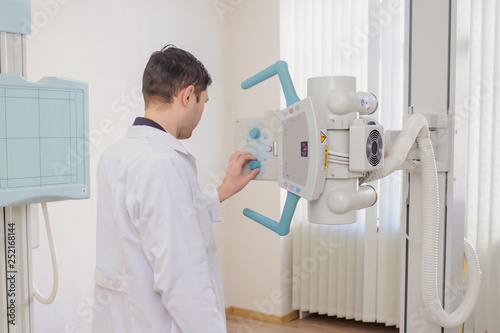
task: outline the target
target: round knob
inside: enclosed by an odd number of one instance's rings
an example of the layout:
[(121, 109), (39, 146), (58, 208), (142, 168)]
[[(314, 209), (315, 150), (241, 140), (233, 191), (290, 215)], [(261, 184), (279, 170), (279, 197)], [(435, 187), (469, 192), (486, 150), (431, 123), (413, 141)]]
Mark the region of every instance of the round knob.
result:
[(254, 169), (262, 167), (261, 166), (261, 162), (258, 160), (253, 160), (249, 163), (250, 169), (254, 170)]
[(261, 134), (261, 130), (259, 128), (255, 127), (256, 128), (251, 129), (249, 133), (250, 137), (254, 139), (256, 139), (260, 138)]

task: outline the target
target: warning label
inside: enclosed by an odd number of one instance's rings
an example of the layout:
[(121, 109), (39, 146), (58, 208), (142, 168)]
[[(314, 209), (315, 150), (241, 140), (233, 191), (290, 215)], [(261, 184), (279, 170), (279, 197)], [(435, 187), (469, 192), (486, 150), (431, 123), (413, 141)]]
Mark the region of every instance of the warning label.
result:
[(324, 151), (324, 155), (320, 153), (320, 169), (324, 171), (326, 171), (327, 167), (328, 154), (327, 139), (327, 130), (325, 129), (320, 129), (320, 139), (321, 147), (323, 147)]
[(325, 145), (325, 149), (324, 164), (324, 169), (322, 170), (326, 171), (327, 169), (328, 152), (328, 147), (329, 146)]

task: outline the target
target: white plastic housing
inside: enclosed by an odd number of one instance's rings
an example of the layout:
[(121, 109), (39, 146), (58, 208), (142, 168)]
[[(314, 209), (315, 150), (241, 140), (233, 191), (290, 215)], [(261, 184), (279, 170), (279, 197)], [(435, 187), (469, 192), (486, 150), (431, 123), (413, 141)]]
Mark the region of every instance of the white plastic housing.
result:
[(340, 214), (344, 214), (350, 211), (355, 210), (366, 208), (371, 206), (375, 204), (377, 200), (377, 194), (373, 187), (367, 185), (363, 185), (356, 190), (340, 188), (335, 189), (328, 194), (327, 203), (328, 207), (333, 213)]
[[(378, 104), (376, 98), (372, 94), (356, 91), (356, 78), (345, 76), (326, 76), (308, 78), (308, 95), (311, 99), (315, 110), (318, 115), (322, 114), (325, 118), (327, 144), (326, 149), (328, 165), (326, 179), (323, 191), (317, 200), (309, 200), (308, 205), (308, 221), (319, 224), (345, 224), (357, 222), (357, 210), (371, 206), (376, 202), (377, 196), (372, 187), (359, 187), (358, 177), (363, 173), (351, 172), (345, 159), (350, 158), (350, 132), (354, 125), (363, 124), (366, 128), (367, 120), (359, 120), (359, 114), (369, 114), (375, 111)], [(365, 139), (356, 143), (357, 155), (354, 160), (357, 167), (363, 171), (367, 168), (365, 163), (361, 164), (363, 153), (366, 157), (366, 137), (363, 131), (360, 132)], [(383, 134), (383, 126), (368, 126), (372, 128), (379, 128)], [(360, 129), (354, 128), (355, 132)]]
[(345, 189), (349, 191), (356, 190), (358, 181), (357, 179), (326, 179), (325, 186), (323, 192), (317, 200), (312, 200), (308, 201), (308, 221), (317, 224), (332, 225), (349, 224), (357, 221), (357, 211), (353, 210), (346, 213), (340, 214), (335, 213), (330, 210), (328, 202), (329, 197), (329, 193), (338, 189)]
[(326, 170), (325, 157), (326, 147), (321, 144), (322, 140), (321, 129), (324, 128), (323, 117), (317, 117), (317, 111), (314, 107), (310, 98), (306, 98), (276, 113), (278, 120), (277, 132), (278, 146), (278, 185), (283, 188), (307, 200), (314, 200), (318, 198), (323, 189), (324, 181), (326, 177)]
[(356, 91), (356, 78), (349, 76), (323, 76), (319, 77), (312, 77), (307, 80), (307, 93), (308, 97), (325, 97), (333, 90)]
[(327, 103), (329, 109), (333, 114), (340, 115), (344, 115), (349, 113), (356, 112), (363, 115), (367, 115), (371, 114), (375, 112), (378, 106), (378, 101), (376, 97), (372, 93), (362, 92), (353, 92), (349, 91), (335, 90), (328, 96)]
[(324, 190), (319, 199), (308, 201), (308, 221), (317, 224), (326, 224), (333, 225), (353, 223), (357, 221), (357, 210), (369, 207), (376, 203), (377, 199), (377, 192), (370, 186), (358, 186), (358, 179), (327, 179)]

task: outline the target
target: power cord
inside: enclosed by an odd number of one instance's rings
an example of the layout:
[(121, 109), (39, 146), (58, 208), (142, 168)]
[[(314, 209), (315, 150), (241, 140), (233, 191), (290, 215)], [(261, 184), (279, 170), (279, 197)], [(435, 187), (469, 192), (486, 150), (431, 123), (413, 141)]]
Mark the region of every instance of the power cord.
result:
[(37, 300), (44, 304), (51, 304), (55, 299), (58, 293), (59, 281), (58, 267), (57, 258), (53, 236), (47, 205), (46, 203), (41, 203), (46, 228), (52, 262), (53, 276), (53, 284), (51, 293), (49, 297), (45, 297), (41, 295), (33, 281), (34, 296)]

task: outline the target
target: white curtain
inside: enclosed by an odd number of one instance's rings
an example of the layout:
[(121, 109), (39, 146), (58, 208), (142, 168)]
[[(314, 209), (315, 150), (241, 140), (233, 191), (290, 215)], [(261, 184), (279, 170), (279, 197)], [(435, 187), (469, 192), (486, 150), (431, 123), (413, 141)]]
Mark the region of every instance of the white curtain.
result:
[[(376, 321), (397, 326), (399, 319), (399, 292), (401, 183), (401, 174), (396, 174), (375, 185), (379, 194), (377, 206), (358, 212), (358, 222), (350, 225), (330, 226), (314, 225), (306, 221), (306, 204), (302, 205), (297, 212), (293, 230), (293, 260), (294, 270), (293, 307), (301, 310), (372, 322)], [(287, 62), (299, 97), (306, 98), (307, 78), (315, 76), (334, 75), (347, 75), (357, 77), (357, 90), (373, 92), (379, 99), (379, 109), (373, 116), (387, 129), (401, 129), (403, 110), (403, 30), (404, 10), (402, 2), (389, 0), (315, 0), (281, 0), (281, 58)]]
[(500, 332), (500, 173), (500, 116), (498, 107), (500, 99), (500, 4), (497, 0), (474, 1), (470, 0), (471, 8), (469, 62), (468, 129), (467, 166), (467, 237), (475, 246), (481, 263), (482, 277), (481, 290), (475, 311), (465, 326), (465, 332)]

